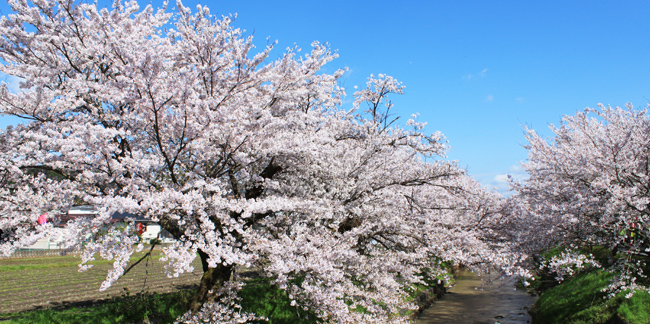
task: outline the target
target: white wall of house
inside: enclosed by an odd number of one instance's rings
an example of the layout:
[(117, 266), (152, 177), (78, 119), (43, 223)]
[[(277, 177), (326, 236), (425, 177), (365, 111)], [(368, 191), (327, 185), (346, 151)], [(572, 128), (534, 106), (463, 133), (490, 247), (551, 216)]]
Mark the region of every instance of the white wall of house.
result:
[(159, 232), (161, 231), (161, 226), (156, 224), (148, 224), (145, 231), (141, 234), (142, 239), (146, 242), (157, 237)]
[(157, 238), (163, 243), (172, 243), (175, 241), (169, 234), (165, 235), (166, 232), (159, 234), (162, 230), (161, 226), (159, 224), (151, 222), (145, 222), (145, 229), (141, 236), (143, 243), (148, 243), (152, 240)]
[(39, 239), (36, 243), (32, 245), (25, 249), (32, 250), (43, 250), (58, 249), (56, 242), (52, 242), (48, 239), (42, 238), (43, 239)]
[[(60, 249), (59, 243), (63, 241), (62, 237), (60, 237), (56, 239), (42, 238), (36, 241), (36, 243), (28, 247), (22, 249), (31, 250), (43, 250)], [(68, 229), (64, 228), (62, 229), (65, 235), (68, 230)]]

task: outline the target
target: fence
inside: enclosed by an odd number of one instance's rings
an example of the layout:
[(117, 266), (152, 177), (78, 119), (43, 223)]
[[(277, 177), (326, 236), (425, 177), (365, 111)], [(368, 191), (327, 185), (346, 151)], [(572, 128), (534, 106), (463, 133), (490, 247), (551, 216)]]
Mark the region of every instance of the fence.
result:
[(63, 249), (50, 249), (48, 250), (20, 250), (16, 251), (7, 258), (28, 258), (39, 257), (54, 256), (58, 256), (70, 254), (75, 254), (79, 252), (67, 252)]
[[(13, 252), (9, 257), (0, 257), (0, 259), (9, 259), (24, 258), (43, 257), (52, 256), (73, 255), (77, 255), (82, 251), (67, 251), (64, 249), (24, 249)], [(155, 251), (160, 251), (164, 247), (170, 245), (165, 243), (160, 243), (162, 244), (157, 244), (154, 248)], [(152, 245), (145, 244), (143, 251), (149, 251)]]

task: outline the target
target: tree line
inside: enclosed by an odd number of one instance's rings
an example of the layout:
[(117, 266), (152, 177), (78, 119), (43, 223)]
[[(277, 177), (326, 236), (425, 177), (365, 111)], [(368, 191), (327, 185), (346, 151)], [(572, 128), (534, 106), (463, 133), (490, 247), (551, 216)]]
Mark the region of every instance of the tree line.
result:
[[(177, 10), (142, 8), (135, 2), (115, 1), (111, 9), (67, 0), (10, 1), (13, 13), (0, 19), (0, 72), (21, 78), (21, 90), (13, 93), (5, 83), (0, 88), (0, 112), (27, 121), (0, 132), (0, 250), (5, 256), (44, 237), (63, 237), (65, 249), (82, 250), (82, 271), (95, 256), (115, 261), (100, 289), (106, 289), (130, 269), (129, 256), (144, 247), (131, 227), (114, 227), (109, 216), (118, 211), (141, 215), (158, 223), (177, 240), (163, 250), (170, 277), (192, 270), (192, 260), (200, 257), (203, 275), (189, 311), (178, 321), (240, 323), (259, 318), (239, 308), (237, 292), (243, 284), (237, 270), (253, 267), (289, 294), (293, 305), (311, 310), (324, 321), (347, 323), (409, 322), (399, 312), (418, 307), (405, 299), (410, 288), (428, 275), (444, 274), (444, 262), (460, 263), (476, 271), (498, 270), (508, 275), (530, 276), (531, 256), (558, 244), (575, 251), (588, 244), (639, 252), (647, 248), (648, 222), (649, 118), (646, 110), (602, 108), (566, 117), (550, 143), (529, 129), (528, 180), (511, 183), (516, 193), (508, 199), (484, 187), (444, 155), (447, 145), (442, 133), (424, 134), (424, 125), (413, 116), (401, 127), (392, 116), (391, 96), (402, 94), (403, 85), (388, 75), (369, 76), (366, 87), (353, 93), (353, 108), (344, 109), (345, 90), (337, 82), (346, 70), (324, 73), (322, 67), (337, 57), (326, 45), (314, 43), (308, 55), (291, 48), (276, 59), (271, 59), (272, 44), (255, 53), (252, 39), (231, 25), (231, 17), (215, 18), (205, 6), (192, 11), (177, 0)], [(36, 225), (37, 216), (81, 204), (95, 206), (98, 214), (69, 221), (64, 228), (52, 221)], [(632, 279), (646, 274), (643, 258), (622, 258), (615, 266), (628, 270), (611, 289), (646, 289)], [(557, 262), (559, 271), (583, 262), (573, 251)]]

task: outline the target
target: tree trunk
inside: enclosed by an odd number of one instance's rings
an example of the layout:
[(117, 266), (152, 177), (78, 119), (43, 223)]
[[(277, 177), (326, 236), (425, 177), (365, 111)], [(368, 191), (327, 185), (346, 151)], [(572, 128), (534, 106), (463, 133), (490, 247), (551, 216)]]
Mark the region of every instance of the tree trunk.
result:
[(216, 268), (209, 268), (207, 261), (208, 255), (202, 251), (198, 251), (202, 264), (204, 273), (202, 277), (196, 294), (190, 301), (190, 310), (195, 311), (199, 311), (204, 303), (211, 301), (215, 301), (217, 298), (216, 292), (222, 287), (224, 283), (230, 280), (233, 269), (232, 265), (227, 266), (219, 263)]
[[(216, 268), (209, 268), (207, 263), (208, 255), (200, 250), (198, 252), (201, 260), (204, 273), (201, 279), (197, 293), (192, 299), (189, 306), (191, 311), (199, 311), (204, 303), (211, 301), (215, 301), (217, 298), (216, 293), (225, 283), (230, 280), (234, 269), (233, 265), (227, 266), (219, 263)], [(174, 237), (178, 239), (182, 236), (182, 232), (177, 224), (167, 218), (162, 218), (160, 224), (171, 233)], [(274, 165), (273, 157), (270, 162), (260, 174), (262, 178), (269, 179), (282, 170), (281, 166)], [(260, 184), (247, 190), (245, 194), (245, 199), (254, 199), (262, 196), (264, 189)], [(260, 219), (270, 215), (270, 213), (263, 213), (259, 214), (255, 214), (249, 220), (246, 225), (251, 226)], [(231, 216), (236, 219), (240, 218), (242, 214), (234, 213)], [(231, 178), (233, 188), (237, 187), (236, 179)], [(241, 243), (241, 235), (235, 232), (234, 234)], [(220, 226), (217, 220), (215, 220), (215, 225)]]

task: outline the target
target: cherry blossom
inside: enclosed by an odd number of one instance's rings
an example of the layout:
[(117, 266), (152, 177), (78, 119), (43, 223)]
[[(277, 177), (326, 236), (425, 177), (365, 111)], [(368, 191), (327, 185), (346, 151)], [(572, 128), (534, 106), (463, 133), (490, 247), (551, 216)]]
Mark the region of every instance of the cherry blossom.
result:
[[(572, 116), (565, 116), (559, 127), (550, 126), (555, 138), (548, 140), (543, 138), (533, 130), (527, 130), (529, 158), (523, 165), (530, 177), (524, 181), (512, 184), (519, 194), (512, 197), (513, 213), (522, 225), (516, 232), (523, 233), (529, 228), (528, 233), (517, 242), (531, 254), (552, 247), (561, 246), (573, 251), (592, 246), (599, 246), (611, 250), (611, 256), (621, 253), (611, 268), (620, 274), (612, 284), (612, 291), (648, 289), (634, 283), (639, 278), (647, 278), (646, 256), (649, 251), (650, 219), (650, 136), (650, 119), (647, 109), (634, 109), (631, 105), (626, 108), (613, 108), (600, 105), (598, 109), (587, 109)], [(561, 263), (579, 263), (584, 259), (568, 253), (564, 261), (554, 260)]]
[[(134, 251), (140, 249), (137, 234), (110, 221), (115, 212), (128, 212), (157, 222), (177, 240), (163, 249), (169, 277), (193, 270), (192, 262), (198, 257), (204, 272), (190, 310), (179, 322), (218, 321), (240, 323), (257, 317), (240, 310), (236, 293), (241, 285), (237, 269), (254, 268), (287, 292), (296, 307), (308, 308), (325, 321), (340, 323), (380, 323), (409, 321), (398, 314), (417, 306), (407, 301), (408, 291), (421, 280), (424, 268), (433, 275), (446, 273), (440, 262), (451, 261), (483, 272), (495, 267), (507, 274), (527, 275), (520, 265), (527, 257), (508, 243), (506, 204), (498, 194), (486, 190), (453, 162), (445, 161), (446, 142), (442, 133), (423, 134), (424, 123), (411, 118), (402, 129), (392, 116), (390, 96), (402, 93), (403, 85), (388, 75), (371, 76), (365, 89), (356, 91), (353, 107), (344, 107), (345, 90), (337, 82), (346, 70), (325, 73), (320, 69), (338, 56), (324, 44), (314, 43), (310, 52), (301, 56), (292, 48), (274, 60), (270, 54), (273, 44), (256, 52), (251, 37), (231, 25), (232, 17), (214, 18), (206, 7), (198, 6), (194, 12), (177, 0), (177, 10), (142, 8), (135, 2), (114, 1), (112, 9), (101, 9), (95, 4), (51, 0), (27, 1), (10, 1), (13, 13), (0, 19), (0, 72), (23, 79), (21, 92), (12, 92), (6, 84), (0, 86), (0, 113), (23, 118), (27, 122), (0, 132), (0, 250), (4, 256), (45, 236), (63, 237), (62, 248), (82, 251), (82, 272), (96, 256), (115, 261), (100, 289), (107, 288), (122, 276)], [(79, 204), (94, 206), (98, 213), (61, 223), (56, 220), (35, 227), (38, 216), (45, 212), (53, 215)]]

